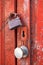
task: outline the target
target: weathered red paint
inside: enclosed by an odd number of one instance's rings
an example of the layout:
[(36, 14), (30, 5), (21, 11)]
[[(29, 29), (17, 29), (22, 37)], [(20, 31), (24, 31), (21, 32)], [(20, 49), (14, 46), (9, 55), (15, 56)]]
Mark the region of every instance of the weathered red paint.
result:
[(39, 0), (38, 3), (38, 9), (37, 22), (37, 48), (38, 46), (37, 53), (37, 57), (38, 57), (37, 61), (37, 65), (43, 65), (43, 0)]
[(32, 50), (31, 55), (32, 55), (31, 58), (31, 64), (34, 65), (43, 65), (43, 0), (33, 0), (35, 1), (31, 0), (31, 25), (32, 31), (31, 29), (32, 35), (31, 36), (32, 40), (31, 49)]
[[(27, 26), (23, 26), (25, 27), (19, 27), (17, 30), (17, 47), (21, 47), (23, 45), (27, 47), (28, 49), (29, 54), (28, 54), (27, 58), (18, 59), (17, 61), (17, 65), (26, 65), (30, 64), (30, 60), (29, 62), (30, 58), (29, 59), (30, 55), (30, 46), (28, 42), (28, 30)], [(22, 34), (23, 34), (23, 30), (24, 32), (25, 37), (24, 35), (24, 38)]]
[[(28, 36), (27, 34), (28, 32), (27, 28), (28, 27), (25, 26), (17, 28), (17, 46), (19, 47), (23, 45), (27, 46), (28, 48), (27, 44), (28, 46), (28, 38), (27, 40)], [(24, 34), (25, 36), (23, 38), (23, 32), (24, 30)], [(29, 45), (29, 47), (30, 47), (30, 46)]]
[[(16, 2), (15, 4), (16, 0), (0, 0), (0, 30), (1, 28), (2, 30), (0, 32), (0, 65), (21, 65), (22, 64), (23, 65), (24, 62), (24, 65), (43, 65), (43, 0), (31, 0), (31, 5), (30, 3), (30, 0), (17, 0), (17, 9), (15, 5), (16, 5)], [(18, 59), (16, 64), (15, 60), (16, 62), (14, 55), (14, 49), (16, 44), (15, 41), (15, 31), (13, 30), (9, 30), (8, 24), (6, 24), (6, 26), (2, 29), (1, 25), (2, 27), (3, 23), (7, 22), (4, 20), (6, 20), (10, 13), (12, 13), (13, 12), (17, 12), (19, 15), (20, 13), (20, 15), (22, 22), (26, 27), (21, 28), (23, 27), (21, 27), (17, 29), (17, 39), (16, 43), (17, 41), (17, 46), (21, 46), (21, 43), (27, 46), (28, 46), (28, 48), (31, 52), (31, 54), (29, 54), (28, 58), (19, 60)], [(26, 38), (22, 38), (22, 33), (23, 29), (25, 31), (27, 35), (26, 34)], [(30, 34), (31, 36), (31, 51), (30, 48)], [(28, 44), (28, 45), (24, 43), (27, 43), (26, 40), (28, 40)], [(31, 10), (30, 8), (30, 4), (31, 6)], [(23, 39), (24, 42), (23, 43), (22, 42)], [(31, 17), (30, 15), (31, 12)], [(19, 32), (19, 36), (18, 34)], [(19, 37), (21, 38), (18, 38)]]
[[(16, 65), (15, 60), (14, 54), (15, 42), (15, 31), (13, 30), (9, 30), (8, 23), (5, 28), (5, 65)], [(5, 0), (5, 20), (9, 15), (10, 13), (14, 13), (16, 8), (15, 3), (17, 2), (14, 0)]]
[[(21, 28), (21, 33), (19, 28), (17, 33), (19, 33), (20, 35), (16, 38), (18, 38), (17, 42), (17, 46), (18, 46), (20, 45), (18, 44), (23, 45), (24, 42), (24, 46), (25, 44), (28, 48), (30, 52), (30, 1), (31, 0), (17, 0), (17, 13), (20, 15), (22, 23), (27, 27), (27, 31), (28, 31), (26, 35), (27, 35), (27, 37), (23, 39), (21, 35), (21, 41), (19, 40), (20, 38), (20, 36), (22, 32), (24, 30), (26, 33), (26, 28), (24, 27), (25, 28)], [(28, 57), (24, 59), (17, 60), (17, 65), (30, 65), (30, 53), (29, 53)], [(26, 43), (26, 41), (27, 41), (27, 42)]]
[[(8, 24), (6, 24), (2, 30), (1, 32), (0, 30), (1, 34), (0, 32), (1, 36), (0, 37), (1, 37), (0, 41), (1, 39), (0, 43), (1, 47), (0, 45), (0, 51), (1, 49), (0, 54), (0, 65), (15, 65), (16, 64), (15, 61), (14, 53), (15, 43), (15, 32), (16, 31), (12, 30), (13, 31), (9, 30)], [(16, 9), (15, 6), (16, 8), (16, 4), (13, 4), (17, 2), (15, 0), (0, 0), (0, 7), (1, 5), (0, 12), (1, 13), (0, 18), (1, 21), (0, 26), (1, 24), (1, 22), (3, 26), (4, 25), (6, 21), (7, 18), (9, 17), (10, 13), (14, 13)], [(1, 29), (1, 26), (0, 27)]]
[[(1, 30), (0, 32), (0, 65), (1, 65)], [(1, 28), (1, 0), (0, 2), (0, 30)]]
[(2, 0), (1, 3), (1, 65), (4, 65), (5, 63), (5, 28), (2, 28), (3, 24), (4, 26), (5, 18), (4, 7), (4, 3), (6, 3)]

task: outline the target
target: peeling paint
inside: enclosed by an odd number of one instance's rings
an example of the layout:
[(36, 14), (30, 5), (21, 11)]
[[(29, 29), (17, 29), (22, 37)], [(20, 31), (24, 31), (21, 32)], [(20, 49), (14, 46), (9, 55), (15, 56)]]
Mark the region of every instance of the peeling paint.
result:
[(27, 11), (28, 7), (29, 3), (28, 5), (29, 0), (24, 0), (23, 7), (24, 11)]

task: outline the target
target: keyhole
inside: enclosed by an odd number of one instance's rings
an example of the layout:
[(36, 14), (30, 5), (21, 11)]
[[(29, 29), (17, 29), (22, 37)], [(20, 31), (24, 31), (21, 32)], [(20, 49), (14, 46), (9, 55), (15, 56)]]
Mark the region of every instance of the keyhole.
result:
[(25, 37), (25, 32), (23, 30), (22, 36)]

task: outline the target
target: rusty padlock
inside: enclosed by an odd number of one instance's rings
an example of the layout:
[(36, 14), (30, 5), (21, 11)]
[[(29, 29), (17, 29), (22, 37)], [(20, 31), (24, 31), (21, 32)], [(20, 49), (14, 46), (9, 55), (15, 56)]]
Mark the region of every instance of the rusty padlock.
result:
[(16, 14), (10, 14), (8, 23), (9, 27), (9, 29), (13, 29), (19, 27), (17, 26), (22, 26), (22, 24), (19, 16), (15, 13)]

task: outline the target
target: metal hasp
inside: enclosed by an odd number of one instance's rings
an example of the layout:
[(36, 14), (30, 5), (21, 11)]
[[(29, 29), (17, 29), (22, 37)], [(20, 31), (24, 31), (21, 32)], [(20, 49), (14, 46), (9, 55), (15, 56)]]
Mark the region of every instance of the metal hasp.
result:
[(14, 50), (14, 54), (17, 59), (26, 58), (28, 55), (28, 48), (25, 46), (21, 46), (20, 48), (18, 47)]
[[(11, 17), (11, 20), (8, 21), (9, 29), (13, 29), (13, 28), (16, 28), (23, 25), (22, 24), (20, 18), (14, 14), (13, 16)], [(15, 17), (13, 17), (14, 15)], [(13, 17), (13, 18), (12, 17)]]

